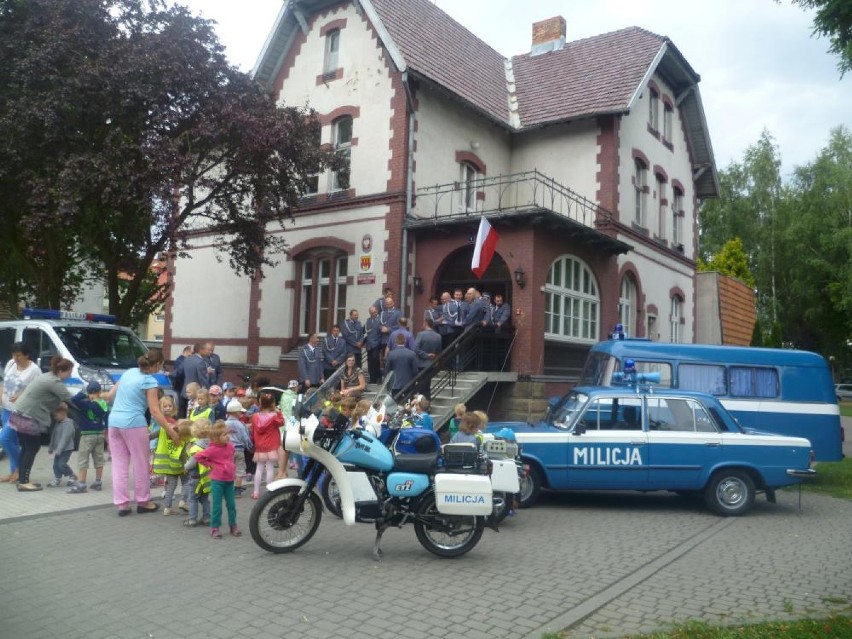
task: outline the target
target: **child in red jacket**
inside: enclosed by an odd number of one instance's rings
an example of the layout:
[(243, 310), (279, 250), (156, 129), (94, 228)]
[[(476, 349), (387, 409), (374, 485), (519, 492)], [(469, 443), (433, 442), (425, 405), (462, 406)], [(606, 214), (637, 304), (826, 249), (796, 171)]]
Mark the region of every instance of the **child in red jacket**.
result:
[(265, 468), (267, 485), (272, 482), (275, 472), (275, 463), (278, 459), (278, 451), (281, 446), (281, 435), (280, 428), (285, 424), (283, 414), (278, 410), (274, 395), (269, 392), (260, 392), (260, 410), (251, 417), (251, 435), (254, 442), (254, 460), (257, 465), (254, 480), (254, 488), (252, 496), (255, 500), (259, 498), (261, 480)]

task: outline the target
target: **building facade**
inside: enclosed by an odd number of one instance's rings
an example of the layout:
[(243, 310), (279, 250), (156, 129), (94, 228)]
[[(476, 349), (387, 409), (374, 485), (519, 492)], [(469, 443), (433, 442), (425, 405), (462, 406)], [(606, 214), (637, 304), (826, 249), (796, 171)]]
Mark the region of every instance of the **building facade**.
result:
[[(531, 52), (506, 59), (427, 0), (304, 0), (285, 3), (264, 46), (253, 75), (284, 105), (308, 105), (320, 114), (321, 141), (350, 159), (350, 169), (317, 175), (285, 235), (290, 249), (278, 266), (253, 279), (239, 278), (215, 259), (214, 247), (197, 238), (190, 258), (173, 263), (174, 295), (167, 308), (166, 345), (174, 357), (184, 344), (211, 338), (225, 364), (270, 368), (286, 379), (296, 366), (288, 354), (312, 332), (324, 333), (356, 307), (365, 318), (368, 306), (389, 286), (405, 314), (420, 319), (430, 296), (461, 286), (501, 295), (512, 304), (515, 329), (511, 368), (522, 375), (566, 380), (577, 374), (588, 348), (621, 322), (630, 335), (690, 343), (696, 336), (695, 264), (699, 202), (718, 193), (716, 170), (698, 88), (699, 78), (670, 40), (636, 27), (570, 42), (565, 21), (557, 17), (534, 24)], [(495, 257), (480, 281), (469, 270), (479, 218), (486, 217), (499, 235)]]

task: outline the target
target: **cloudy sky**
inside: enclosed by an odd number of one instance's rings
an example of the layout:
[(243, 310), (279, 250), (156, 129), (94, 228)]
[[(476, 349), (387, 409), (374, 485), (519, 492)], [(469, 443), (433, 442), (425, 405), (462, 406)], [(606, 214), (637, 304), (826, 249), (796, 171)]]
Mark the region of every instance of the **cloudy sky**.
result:
[[(827, 53), (828, 40), (811, 37), (812, 14), (792, 5), (788, 0), (624, 0), (435, 0), (437, 5), (506, 57), (526, 52), (530, 46), (532, 22), (561, 14), (567, 20), (569, 41), (635, 25), (670, 38), (702, 78), (700, 88), (718, 168), (723, 168), (733, 161), (740, 161), (746, 148), (757, 140), (764, 127), (778, 140), (785, 174), (795, 166), (811, 162), (827, 141), (830, 129), (842, 124), (852, 129), (852, 74), (841, 80), (836, 69), (836, 59)], [(253, 68), (283, 0), (178, 0), (198, 13), (218, 22), (217, 31), (231, 61), (248, 72)]]

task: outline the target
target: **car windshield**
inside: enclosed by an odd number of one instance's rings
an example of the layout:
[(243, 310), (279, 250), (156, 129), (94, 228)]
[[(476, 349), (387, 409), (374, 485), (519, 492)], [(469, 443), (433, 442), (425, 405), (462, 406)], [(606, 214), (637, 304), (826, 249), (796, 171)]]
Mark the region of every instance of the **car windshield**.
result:
[(589, 397), (585, 393), (577, 392), (572, 392), (565, 396), (551, 409), (550, 414), (551, 421), (554, 426), (561, 428), (568, 429), (573, 419), (589, 401)]
[(82, 365), (115, 368), (130, 368), (136, 366), (138, 358), (147, 351), (146, 347), (131, 331), (118, 328), (104, 327), (73, 326), (55, 328), (57, 334), (75, 360)]

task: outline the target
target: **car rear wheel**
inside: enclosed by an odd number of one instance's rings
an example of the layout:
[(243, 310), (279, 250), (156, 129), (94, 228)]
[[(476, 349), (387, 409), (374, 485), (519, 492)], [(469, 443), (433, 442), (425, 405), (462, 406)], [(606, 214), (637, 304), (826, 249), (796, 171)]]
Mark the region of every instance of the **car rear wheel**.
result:
[(536, 466), (531, 464), (529, 467), (529, 471), (525, 476), (520, 479), (519, 503), (521, 508), (527, 508), (531, 506), (538, 500), (543, 482), (541, 473)]
[(731, 470), (722, 470), (715, 473), (706, 486), (704, 494), (706, 504), (711, 510), (723, 516), (739, 516), (748, 511), (754, 502), (755, 494), (754, 482), (747, 472), (733, 469)]

